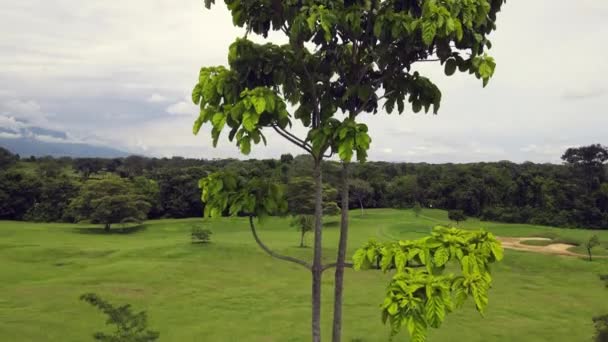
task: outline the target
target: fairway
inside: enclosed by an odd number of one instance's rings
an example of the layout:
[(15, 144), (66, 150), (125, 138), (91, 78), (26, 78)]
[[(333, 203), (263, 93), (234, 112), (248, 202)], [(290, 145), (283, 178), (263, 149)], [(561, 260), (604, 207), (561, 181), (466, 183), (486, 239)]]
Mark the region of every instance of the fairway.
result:
[[(2, 341), (89, 341), (92, 333), (104, 329), (105, 317), (77, 298), (83, 293), (94, 292), (116, 304), (131, 303), (135, 309), (148, 311), (151, 328), (160, 332), (160, 341), (310, 341), (310, 273), (295, 265), (271, 258), (256, 245), (245, 218), (223, 218), (215, 220), (190, 219), (149, 221), (138, 231), (128, 234), (97, 234), (88, 226), (64, 224), (42, 224), (6, 221), (0, 223), (0, 336)], [(504, 261), (494, 268), (494, 285), (485, 317), (480, 317), (469, 301), (465, 308), (448, 316), (442, 329), (430, 331), (429, 341), (589, 341), (593, 333), (591, 317), (608, 312), (608, 291), (597, 276), (608, 272), (608, 258), (589, 263), (581, 258), (538, 254), (506, 250)], [(388, 341), (388, 329), (380, 322), (379, 307), (390, 275), (374, 271), (355, 272), (347, 269), (345, 282), (344, 325), (344, 341)], [(351, 212), (349, 256), (370, 237), (380, 240), (416, 238), (425, 236), (433, 225), (448, 222), (446, 212), (438, 210), (424, 210), (417, 219), (412, 211), (386, 209)], [(460, 225), (467, 228), (485, 228), (500, 236), (514, 237), (537, 236), (553, 236), (582, 241), (596, 233), (604, 243), (608, 240), (608, 231), (571, 230), (528, 225), (481, 222), (472, 219)], [(298, 248), (299, 235), (286, 218), (268, 218), (260, 227), (260, 236), (267, 245), (283, 253), (310, 259), (311, 248)], [(323, 338), (329, 341), (333, 290), (333, 270), (324, 273), (323, 292)], [(329, 261), (335, 258), (339, 225), (338, 218), (326, 218), (324, 233), (324, 258)], [(213, 232), (211, 244), (194, 245), (190, 241), (190, 226), (196, 222), (204, 222)], [(395, 341), (408, 341), (407, 333), (402, 333)], [(606, 245), (595, 250), (606, 255)]]

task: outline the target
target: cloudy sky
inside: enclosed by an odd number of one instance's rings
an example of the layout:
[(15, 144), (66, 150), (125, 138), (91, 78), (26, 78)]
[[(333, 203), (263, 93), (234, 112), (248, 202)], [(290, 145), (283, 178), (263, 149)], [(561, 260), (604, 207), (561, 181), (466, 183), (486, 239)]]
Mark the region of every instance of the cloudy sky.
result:
[[(184, 156), (206, 158), (240, 156), (235, 146), (224, 141), (215, 150), (207, 133), (197, 137), (190, 133), (197, 110), (188, 99), (200, 66), (225, 64), (228, 45), (243, 32), (232, 27), (230, 17), (221, 0), (211, 11), (204, 9), (202, 0), (54, 0), (0, 0), (0, 129), (0, 138), (11, 138), (10, 127), (33, 126), (65, 133), (52, 135), (56, 139), (101, 144), (132, 152), (158, 156)], [(515, 161), (558, 162), (562, 151), (569, 146), (596, 143), (608, 144), (608, 19), (608, 2), (597, 0), (560, 1), (540, 0), (515, 1), (510, 0), (499, 15), (498, 30), (492, 37), (494, 47), (491, 51), (498, 64), (495, 75), (489, 86), (482, 89), (481, 82), (468, 75), (444, 76), (440, 65), (425, 64), (422, 71), (439, 85), (443, 92), (443, 102), (439, 115), (380, 115), (364, 119), (369, 124), (373, 140), (370, 156), (374, 160), (442, 162), (492, 161), (509, 159)], [(269, 146), (256, 148), (250, 157), (275, 157), (282, 153), (298, 151), (269, 133)]]

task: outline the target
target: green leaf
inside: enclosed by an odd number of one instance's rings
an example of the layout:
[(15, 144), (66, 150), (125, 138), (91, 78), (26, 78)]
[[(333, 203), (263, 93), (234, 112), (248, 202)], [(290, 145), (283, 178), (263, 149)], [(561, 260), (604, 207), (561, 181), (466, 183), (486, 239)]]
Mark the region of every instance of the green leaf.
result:
[(201, 86), (199, 82), (194, 88), (192, 92), (192, 99), (193, 103), (197, 105), (200, 103), (201, 95)]
[(434, 22), (428, 21), (426, 21), (422, 23), (422, 37), (423, 41), (427, 46), (431, 45), (435, 37), (436, 33), (436, 26)]
[(457, 64), (455, 59), (450, 58), (450, 59), (447, 60), (445, 66), (445, 74), (448, 76), (450, 76), (454, 74), (457, 68)]
[(199, 117), (195, 122), (193, 126), (193, 134), (196, 135), (198, 134), (203, 123), (203, 121), (201, 117), (199, 115)]
[(251, 97), (251, 100), (255, 108), (255, 112), (256, 110), (257, 114), (261, 114), (265, 111), (266, 107), (266, 102), (264, 98), (265, 97)]
[(242, 153), (246, 155), (247, 155), (250, 153), (251, 149), (251, 145), (250, 138), (248, 137), (244, 137), (240, 140), (239, 144), (241, 152)]
[(243, 126), (246, 130), (250, 132), (254, 130), (255, 129), (259, 119), (259, 117), (256, 113), (252, 112), (246, 112), (243, 116), (243, 120), (242, 122)]
[(397, 303), (393, 302), (387, 309), (387, 312), (391, 315), (395, 315), (398, 311), (399, 308)]
[(434, 255), (433, 258), (436, 266), (440, 267), (445, 265), (448, 262), (449, 258), (449, 252), (446, 248), (442, 247), (441, 247), (436, 250)]

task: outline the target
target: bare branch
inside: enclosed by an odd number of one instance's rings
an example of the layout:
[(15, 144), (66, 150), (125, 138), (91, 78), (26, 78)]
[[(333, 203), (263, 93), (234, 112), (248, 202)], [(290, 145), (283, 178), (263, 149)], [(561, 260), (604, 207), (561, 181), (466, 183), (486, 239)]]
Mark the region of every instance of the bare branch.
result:
[(253, 216), (249, 216), (249, 220), (252, 233), (255, 240), (258, 245), (267, 253), (273, 257), (286, 261), (292, 262), (302, 266), (309, 270), (312, 270), (312, 266), (308, 263), (302, 260), (293, 257), (282, 255), (273, 251), (262, 242), (258, 236), (256, 230), (253, 220)]
[(275, 131), (286, 139), (288, 140), (297, 146), (312, 154), (312, 148), (307, 144), (303, 141), (290, 133), (273, 124), (272, 126)]

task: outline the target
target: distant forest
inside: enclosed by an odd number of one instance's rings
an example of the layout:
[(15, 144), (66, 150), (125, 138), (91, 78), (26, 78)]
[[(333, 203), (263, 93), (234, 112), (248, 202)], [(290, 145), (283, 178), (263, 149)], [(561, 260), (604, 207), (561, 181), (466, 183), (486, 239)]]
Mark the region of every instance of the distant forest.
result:
[[(416, 206), (463, 211), (466, 215), (492, 221), (601, 229), (608, 229), (608, 171), (605, 163), (608, 159), (608, 149), (599, 144), (565, 150), (562, 165), (526, 163), (518, 164), (506, 161), (484, 163), (444, 164), (371, 162), (351, 165), (350, 208), (408, 208)], [(313, 161), (307, 156), (282, 155), (280, 159), (250, 160), (223, 159), (151, 158), (136, 156), (115, 159), (85, 158), (19, 157), (0, 147), (0, 219), (51, 222), (59, 221), (74, 222), (77, 216), (70, 214), (70, 204), (78, 195), (84, 184), (111, 176), (128, 180), (151, 205), (147, 218), (180, 218), (201, 216), (203, 211), (198, 184), (199, 179), (216, 170), (229, 168), (243, 177), (260, 176), (275, 179), (289, 187), (292, 180), (310, 176)], [(340, 165), (335, 162), (324, 162), (324, 182), (335, 189), (341, 188)]]

